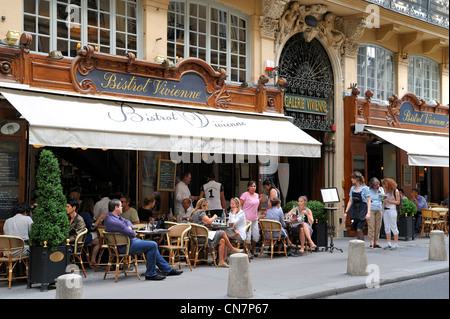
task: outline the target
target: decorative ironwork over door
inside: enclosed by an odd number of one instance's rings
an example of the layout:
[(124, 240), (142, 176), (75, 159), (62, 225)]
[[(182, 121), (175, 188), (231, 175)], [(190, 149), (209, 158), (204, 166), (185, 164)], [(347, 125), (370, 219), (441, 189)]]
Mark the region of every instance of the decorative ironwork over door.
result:
[(286, 79), (287, 81), (284, 104), (286, 114), (293, 117), (295, 125), (303, 129), (326, 131), (330, 131), (334, 120), (333, 100), (334, 92), (334, 80), (332, 66), (327, 53), (322, 45), (317, 39), (307, 42), (304, 38), (302, 33), (297, 33), (288, 40), (281, 53), (278, 70), (278, 75)]

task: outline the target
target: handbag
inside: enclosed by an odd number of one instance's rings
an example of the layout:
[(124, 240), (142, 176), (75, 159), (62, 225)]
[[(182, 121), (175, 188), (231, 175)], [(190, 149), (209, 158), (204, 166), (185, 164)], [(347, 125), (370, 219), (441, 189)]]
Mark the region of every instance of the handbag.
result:
[[(396, 204), (397, 215), (398, 217), (401, 216), (402, 213), (403, 199), (400, 198), (400, 202), (397, 206)], [(400, 195), (398, 189), (396, 189), (394, 193), (394, 195), (395, 199), (397, 195), (396, 195), (397, 193), (399, 197)]]

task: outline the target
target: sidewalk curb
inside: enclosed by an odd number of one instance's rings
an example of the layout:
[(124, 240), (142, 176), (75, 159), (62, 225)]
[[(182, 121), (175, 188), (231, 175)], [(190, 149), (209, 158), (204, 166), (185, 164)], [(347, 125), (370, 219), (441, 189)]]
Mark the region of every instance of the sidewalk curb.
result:
[[(339, 287), (328, 289), (317, 287), (318, 292), (312, 292), (301, 294), (301, 293), (295, 297), (291, 297), (289, 298), (302, 299), (316, 299), (354, 291), (361, 289), (366, 289), (367, 287), (365, 283), (361, 284), (356, 284)], [(389, 275), (390, 278), (380, 279), (380, 286), (383, 285), (405, 281), (438, 274), (449, 272), (449, 267), (447, 267), (426, 271), (413, 272), (413, 273), (407, 275), (401, 274), (398, 275), (392, 274)], [(350, 277), (356, 277), (355, 275)]]

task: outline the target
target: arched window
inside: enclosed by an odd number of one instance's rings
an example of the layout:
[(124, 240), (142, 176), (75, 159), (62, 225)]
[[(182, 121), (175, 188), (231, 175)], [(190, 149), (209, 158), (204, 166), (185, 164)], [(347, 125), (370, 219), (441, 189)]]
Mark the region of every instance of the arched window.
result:
[(31, 34), (33, 38), (32, 51), (47, 53), (54, 50), (61, 51), (65, 57), (76, 57), (77, 50), (87, 45), (92, 45), (99, 52), (117, 55), (124, 55), (128, 52), (134, 53), (138, 58), (142, 58), (142, 27), (141, 0), (23, 0), (23, 31)]
[(429, 102), (434, 101), (440, 101), (440, 91), (439, 68), (438, 64), (430, 59), (420, 56), (410, 56), (408, 68), (408, 91), (415, 94), (416, 96)]
[(382, 47), (371, 44), (360, 44), (357, 59), (357, 84), (362, 95), (369, 90), (373, 92), (374, 94), (373, 98), (382, 100), (386, 100), (394, 94), (395, 94), (395, 80), (396, 76), (395, 72), (394, 53)]
[(167, 55), (170, 59), (175, 60), (190, 57), (200, 58), (208, 63), (216, 70), (223, 67), (229, 76), (228, 80), (235, 82), (249, 81), (249, 42), (249, 24), (248, 17), (239, 11), (221, 4), (209, 1), (182, 0), (170, 1), (168, 12), (167, 43)]

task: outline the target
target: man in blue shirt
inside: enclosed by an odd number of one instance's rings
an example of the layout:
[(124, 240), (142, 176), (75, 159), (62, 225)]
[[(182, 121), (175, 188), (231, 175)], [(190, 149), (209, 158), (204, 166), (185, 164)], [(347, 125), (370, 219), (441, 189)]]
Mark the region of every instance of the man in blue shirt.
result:
[[(168, 276), (180, 275), (182, 271), (173, 269), (162, 257), (159, 252), (157, 243), (153, 241), (137, 239), (134, 231), (133, 231), (131, 222), (121, 217), (122, 209), (122, 203), (117, 199), (109, 201), (108, 209), (108, 213), (104, 221), (105, 227), (105, 231), (110, 232), (118, 232), (130, 237), (130, 254), (139, 254), (144, 253), (146, 256), (146, 265), (145, 280), (160, 280), (164, 279)], [(156, 265), (159, 269), (164, 275), (160, 275), (156, 273)]]
[(420, 229), (421, 223), (422, 218), (421, 209), (428, 209), (427, 203), (425, 198), (423, 196), (419, 195), (419, 193), (418, 189), (412, 189), (411, 198), (412, 202), (413, 201), (417, 208), (416, 221), (416, 225), (415, 230), (416, 234), (418, 234)]

